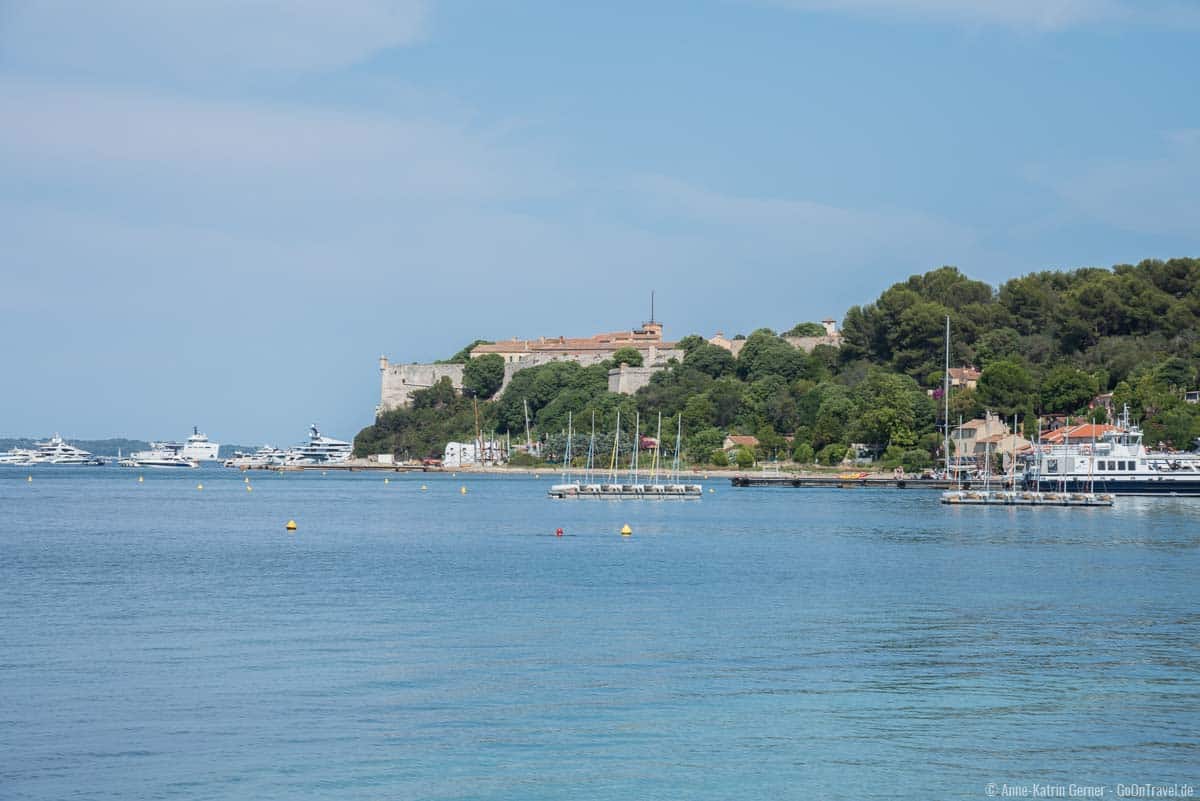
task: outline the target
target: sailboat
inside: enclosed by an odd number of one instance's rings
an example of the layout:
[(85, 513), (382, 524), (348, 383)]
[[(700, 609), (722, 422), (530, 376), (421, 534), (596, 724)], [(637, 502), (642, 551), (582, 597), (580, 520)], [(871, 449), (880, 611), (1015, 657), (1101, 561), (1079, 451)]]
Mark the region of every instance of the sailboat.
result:
[[(677, 433), (672, 471), (665, 481), (659, 477), (661, 437), (656, 444), (650, 483), (641, 481), (638, 467), (640, 447), (640, 413), (635, 419), (634, 446), (629, 459), (629, 474), (627, 480), (619, 481), (620, 415), (618, 411), (607, 482), (596, 483), (592, 474), (595, 435), (593, 418), (593, 430), (589, 452), (586, 483), (568, 480), (568, 458), (564, 457), (564, 482), (553, 486), (547, 491), (551, 498), (654, 499), (700, 499), (704, 492), (700, 483), (688, 483), (681, 480), (679, 455), (681, 443), (682, 423), (680, 415), (677, 424)], [(661, 414), (659, 420), (659, 431), (661, 435)]]
[[(986, 470), (983, 490), (964, 489), (960, 486), (942, 493), (941, 500), (942, 504), (971, 506), (994, 505), (1031, 507), (1036, 506), (1092, 507), (1113, 507), (1113, 496), (1109, 494), (1096, 494), (1093, 486), (1086, 492), (1044, 492), (1033, 490), (1018, 490), (1014, 483), (1007, 489), (993, 490), (990, 485), (991, 469), (990, 447), (986, 452)], [(950, 475), (949, 434), (949, 389), (950, 319), (947, 315), (945, 339), (945, 366), (943, 390), (944, 411), (946, 424), (944, 436), (945, 459), (947, 475)], [(1015, 441), (1012, 458), (1015, 464)], [(1016, 423), (1014, 418), (1014, 437), (1016, 430)]]

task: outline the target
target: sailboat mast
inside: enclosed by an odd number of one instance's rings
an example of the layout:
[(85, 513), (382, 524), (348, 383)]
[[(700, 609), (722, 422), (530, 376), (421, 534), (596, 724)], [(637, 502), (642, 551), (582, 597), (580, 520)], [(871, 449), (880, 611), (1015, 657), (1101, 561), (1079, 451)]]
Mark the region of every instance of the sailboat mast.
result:
[(532, 457), (532, 444), (530, 434), (530, 428), (528, 406), (527, 399), (523, 399), (523, 403), (525, 423), (525, 427), (527, 451)]
[(591, 432), (589, 440), (589, 445), (586, 472), (586, 481), (590, 484), (593, 480), (595, 437), (595, 410), (592, 409)]
[(483, 446), (479, 420), (477, 398), (473, 398), (477, 449), (476, 456), (476, 464), (483, 464)]
[(680, 457), (681, 431), (682, 418), (680, 413), (677, 417), (677, 435), (673, 463), (673, 482), (678, 483), (679, 479)]
[(632, 484), (637, 482), (638, 459), (640, 450), (640, 411), (635, 413), (635, 429), (631, 459), (631, 476), (630, 480)]
[(947, 479), (950, 475), (949, 426), (949, 401), (950, 379), (949, 373), (950, 359), (950, 318), (947, 314), (945, 322), (945, 365), (943, 382), (944, 418), (944, 441), (943, 446), (944, 450)]
[(658, 483), (658, 473), (660, 465), (661, 442), (662, 420), (661, 410), (658, 414), (657, 430), (655, 442), (655, 449), (652, 476), (652, 483)]
[(567, 483), (568, 471), (570, 462), (572, 431), (572, 414), (569, 410), (568, 417), (568, 423), (566, 439), (566, 443), (564, 449), (563, 474), (563, 484)]
[(610, 483), (616, 483), (616, 472), (619, 453), (620, 423), (620, 411), (618, 408), (616, 416), (616, 430), (614, 436), (614, 443), (610, 466)]

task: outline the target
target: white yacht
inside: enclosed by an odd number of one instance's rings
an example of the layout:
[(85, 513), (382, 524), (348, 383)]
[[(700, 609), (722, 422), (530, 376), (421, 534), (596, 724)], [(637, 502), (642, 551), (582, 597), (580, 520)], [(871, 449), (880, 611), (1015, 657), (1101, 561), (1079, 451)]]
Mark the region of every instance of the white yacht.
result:
[(251, 455), (240, 451), (235, 452), (233, 456), (223, 462), (223, 466), (242, 469), (267, 467), (282, 464), (289, 453), (269, 445), (264, 445)]
[(185, 457), (180, 453), (183, 447), (177, 443), (151, 443), (151, 449), (134, 453), (119, 462), (121, 466), (148, 468), (199, 468), (199, 463)]
[(25, 465), (32, 464), (36, 459), (37, 451), (26, 449), (13, 448), (7, 452), (0, 454), (0, 464), (15, 465)]
[(288, 451), (285, 463), (298, 465), (307, 464), (333, 464), (348, 461), (352, 455), (353, 447), (352, 443), (335, 439), (322, 435), (315, 424), (310, 427), (309, 441)]
[(36, 443), (37, 449), (31, 461), (35, 463), (66, 465), (97, 465), (102, 463), (99, 459), (86, 451), (68, 444), (57, 433), (47, 442)]
[(220, 445), (210, 441), (206, 434), (199, 432), (197, 427), (193, 427), (193, 434), (187, 438), (179, 454), (186, 459), (198, 462), (211, 461), (217, 461)]

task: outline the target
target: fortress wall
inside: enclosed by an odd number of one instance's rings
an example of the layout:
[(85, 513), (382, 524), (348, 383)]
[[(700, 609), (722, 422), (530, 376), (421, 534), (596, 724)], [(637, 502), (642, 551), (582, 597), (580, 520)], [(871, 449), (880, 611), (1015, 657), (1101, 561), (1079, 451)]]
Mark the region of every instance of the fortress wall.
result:
[(639, 389), (648, 385), (653, 375), (666, 368), (664, 366), (634, 367), (623, 364), (617, 368), (611, 369), (608, 373), (608, 391), (619, 394), (632, 395)]
[[(381, 398), (376, 414), (411, 405), (411, 396), (414, 391), (431, 387), (443, 377), (449, 377), (455, 389), (461, 392), (464, 364), (390, 364), (386, 358), (380, 358), (381, 383)], [(612, 357), (612, 352), (601, 352), (588, 354), (544, 353), (533, 352), (515, 361), (506, 363), (501, 391), (508, 386), (514, 374), (518, 371), (558, 361), (573, 361), (584, 366), (599, 364)], [(646, 355), (646, 367), (626, 369), (645, 372), (645, 380), (641, 383), (624, 383), (629, 393), (648, 382), (650, 375), (665, 368), (669, 359), (674, 358), (680, 361), (684, 358), (684, 351), (677, 349), (661, 350), (651, 347)]]
[(382, 378), (380, 412), (411, 405), (411, 392), (431, 387), (443, 377), (448, 377), (456, 390), (461, 390), (464, 364), (388, 364), (382, 361), (381, 368)]

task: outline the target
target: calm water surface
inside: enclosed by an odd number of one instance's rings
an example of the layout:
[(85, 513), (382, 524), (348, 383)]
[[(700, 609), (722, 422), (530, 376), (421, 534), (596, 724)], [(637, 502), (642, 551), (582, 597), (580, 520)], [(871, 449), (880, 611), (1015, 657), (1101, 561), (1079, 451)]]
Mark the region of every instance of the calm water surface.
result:
[(722, 481), (700, 502), (563, 502), (544, 498), (549, 479), (419, 476), (252, 474), (252, 493), (236, 471), (144, 472), (119, 468), (0, 468), (0, 798), (529, 799), (985, 798), (987, 783), (1109, 784), (1188, 782), (1200, 787), (1200, 499), (1119, 499), (1115, 510), (942, 508), (935, 492), (733, 489)]

